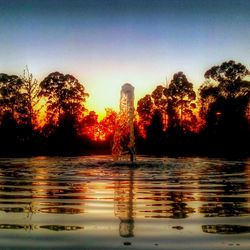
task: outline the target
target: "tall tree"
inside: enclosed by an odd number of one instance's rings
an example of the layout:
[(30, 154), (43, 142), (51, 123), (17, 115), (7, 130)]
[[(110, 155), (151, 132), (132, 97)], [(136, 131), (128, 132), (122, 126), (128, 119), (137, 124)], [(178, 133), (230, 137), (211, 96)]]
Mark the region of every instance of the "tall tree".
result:
[(23, 83), (23, 84), (22, 88), (26, 95), (27, 102), (28, 118), (28, 122), (31, 127), (32, 127), (35, 125), (37, 116), (37, 112), (35, 108), (38, 103), (39, 100), (38, 95), (38, 82), (33, 76), (33, 74), (31, 74), (27, 66), (26, 67), (23, 72), (23, 75), (20, 77)]
[(137, 112), (139, 116), (139, 120), (138, 125), (140, 133), (145, 137), (146, 137), (146, 127), (149, 126), (150, 122), (151, 122), (153, 114), (153, 102), (150, 95), (146, 95), (138, 101), (137, 106)]
[(33, 132), (29, 122), (29, 102), (27, 93), (24, 87), (24, 83), (21, 78), (15, 75), (0, 74), (0, 134), (1, 142), (0, 147), (0, 151), (4, 154), (17, 154), (22, 152), (27, 153), (32, 148), (31, 145), (33, 142)]
[(167, 99), (165, 95), (164, 96), (165, 87), (161, 86), (163, 85), (158, 85), (155, 90), (151, 93), (151, 97), (153, 100), (154, 105), (154, 109), (159, 111), (161, 113), (162, 119), (161, 119), (163, 124), (163, 128), (165, 131), (167, 124), (167, 111), (166, 113)]
[(91, 111), (82, 119), (81, 124), (81, 129), (80, 134), (83, 136), (87, 136), (90, 140), (94, 140), (98, 139), (99, 134), (97, 133), (100, 132), (96, 130), (98, 130), (98, 115), (93, 111)]
[(245, 80), (245, 78), (249, 73), (248, 69), (240, 63), (230, 60), (232, 61), (224, 62), (218, 66), (214, 66), (205, 73), (205, 77), (208, 81), (200, 87), (199, 91), (203, 108), (202, 112), (206, 122), (205, 130), (211, 140), (217, 141), (228, 146), (234, 144), (239, 146), (249, 139), (249, 121), (247, 117), (247, 111), (250, 104), (250, 82)]
[(207, 120), (208, 125), (212, 125), (213, 122), (218, 121), (218, 119), (222, 122), (228, 120), (228, 122), (231, 120), (227, 125), (230, 126), (231, 122), (235, 123), (235, 119), (245, 119), (250, 100), (250, 82), (243, 79), (250, 74), (246, 67), (240, 63), (236, 63), (232, 60), (228, 62), (224, 62), (219, 66), (214, 66), (205, 73), (205, 77), (208, 81), (200, 87), (199, 91), (201, 99), (201, 103), (203, 104), (203, 115)]
[(27, 122), (28, 112), (27, 104), (28, 105), (27, 95), (23, 90), (24, 83), (23, 82), (18, 76), (14, 75), (9, 75), (2, 73), (0, 75), (0, 103), (1, 111), (0, 109), (1, 116), (8, 114), (11, 118), (11, 119), (15, 120), (19, 123), (23, 123)]
[(85, 110), (84, 103), (88, 95), (85, 91), (84, 87), (74, 76), (67, 74), (65, 75), (61, 73), (57, 72), (53, 72), (46, 77), (40, 84), (39, 97), (43, 97), (47, 100), (46, 104), (47, 108), (48, 118), (51, 122), (57, 123), (64, 115), (70, 115), (78, 119), (82, 116)]
[(146, 142), (147, 150), (148, 152), (156, 154), (161, 154), (165, 151), (164, 145), (166, 137), (165, 139), (165, 134), (163, 130), (163, 120), (162, 113), (160, 110), (156, 109), (153, 114), (152, 119), (150, 124), (147, 128), (146, 130), (147, 134)]
[(193, 83), (189, 82), (186, 76), (183, 72), (179, 72), (174, 74), (173, 78), (170, 83), (168, 87), (163, 91), (167, 99), (167, 104), (168, 124), (168, 128), (182, 127), (185, 131), (187, 129), (191, 130), (191, 126), (195, 123), (196, 118), (193, 112), (196, 106), (194, 100), (195, 102), (196, 96), (195, 92), (193, 89)]
[(106, 113), (105, 117), (99, 122), (99, 127), (105, 137), (105, 139), (110, 141), (111, 143), (115, 132), (116, 126), (116, 122), (118, 115), (115, 111), (110, 108), (106, 108), (108, 109), (105, 109)]
[(166, 109), (167, 102), (166, 97), (164, 94), (165, 89), (162, 85), (158, 85), (155, 90), (151, 93), (151, 96), (153, 100), (154, 106), (155, 104), (155, 109), (157, 109), (161, 112), (164, 113)]
[(80, 121), (85, 110), (84, 103), (88, 95), (83, 86), (74, 76), (67, 74), (65, 75), (58, 72), (54, 72), (50, 74), (40, 83), (38, 97), (45, 98), (47, 111), (47, 123), (44, 127), (43, 132), (47, 139), (47, 147), (50, 151), (50, 153), (55, 153), (70, 154), (78, 152), (82, 146), (81, 140), (79, 136), (81, 127)]

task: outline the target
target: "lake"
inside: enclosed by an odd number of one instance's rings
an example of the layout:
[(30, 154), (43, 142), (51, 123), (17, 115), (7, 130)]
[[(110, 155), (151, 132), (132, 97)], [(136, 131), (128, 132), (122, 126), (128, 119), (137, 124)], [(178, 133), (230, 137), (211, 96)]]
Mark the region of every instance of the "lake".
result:
[(194, 250), (209, 249), (250, 249), (250, 159), (234, 161), (206, 158), (157, 158), (137, 157), (138, 162), (133, 166), (125, 162), (113, 162), (110, 156), (87, 156), (82, 157), (58, 157), (4, 158), (0, 159), (0, 249), (139, 249), (143, 250), (160, 249), (190, 249)]

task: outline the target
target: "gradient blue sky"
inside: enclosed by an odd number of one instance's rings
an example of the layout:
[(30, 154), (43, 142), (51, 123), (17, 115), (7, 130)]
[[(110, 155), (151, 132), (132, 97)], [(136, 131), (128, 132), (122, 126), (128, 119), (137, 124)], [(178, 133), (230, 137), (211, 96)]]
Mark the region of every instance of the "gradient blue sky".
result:
[(164, 83), (166, 78), (170, 81), (174, 73), (182, 70), (197, 88), (203, 81), (203, 75), (211, 66), (220, 64), (224, 61), (232, 59), (245, 65), (250, 69), (250, 0), (244, 0), (151, 0), (81, 0), (42, 0), (0, 0), (0, 72), (11, 74), (21, 74), (26, 64), (39, 81), (53, 71), (72, 74), (82, 82), (90, 96), (87, 103), (89, 109), (95, 110), (99, 113), (103, 112), (105, 107), (118, 108), (120, 87), (123, 83), (129, 82), (135, 86), (135, 92), (136, 100), (154, 89), (157, 84)]

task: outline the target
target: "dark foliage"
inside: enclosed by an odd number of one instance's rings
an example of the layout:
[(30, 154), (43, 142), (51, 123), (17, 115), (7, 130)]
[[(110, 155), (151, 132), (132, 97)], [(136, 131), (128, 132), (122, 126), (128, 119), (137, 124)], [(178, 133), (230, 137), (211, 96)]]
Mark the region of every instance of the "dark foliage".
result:
[[(176, 73), (168, 86), (158, 85), (152, 93), (147, 95), (138, 101), (137, 110), (139, 121), (134, 124), (137, 153), (142, 154), (178, 156), (183, 155), (193, 155), (239, 157), (249, 156), (250, 140), (250, 83), (247, 79), (249, 72), (244, 65), (230, 61), (213, 67), (205, 73), (206, 82), (199, 87), (199, 97), (198, 102), (192, 85), (183, 72)], [(111, 112), (105, 119), (98, 123), (97, 115), (92, 111), (84, 117), (85, 105), (85, 100), (88, 95), (83, 86), (74, 76), (62, 74), (58, 72), (50, 73), (39, 85), (27, 69), (23, 76), (19, 77), (14, 75), (0, 74), (0, 156), (54, 155), (72, 155), (96, 153), (105, 154), (110, 154), (113, 139), (116, 114)], [(34, 108), (40, 98), (45, 98), (47, 110), (46, 122), (42, 129), (36, 127), (37, 114)], [(97, 124), (107, 132), (106, 141), (95, 141), (90, 138), (96, 133), (93, 129)], [(197, 102), (199, 106), (199, 118), (197, 110)]]
[(250, 146), (249, 110), (250, 98), (250, 82), (244, 80), (244, 77), (248, 75), (249, 73), (245, 66), (239, 63), (238, 64), (233, 61), (229, 61), (213, 67), (205, 73), (205, 78), (211, 81), (201, 86), (199, 90), (201, 98), (201, 103), (203, 104), (202, 115), (205, 120), (205, 125), (201, 133), (201, 137), (206, 151), (218, 154), (226, 154), (230, 155), (239, 154), (247, 154)]
[[(172, 155), (199, 155), (222, 156), (248, 156), (250, 145), (250, 128), (249, 124), (250, 120), (249, 112), (250, 104), (250, 82), (243, 79), (250, 73), (245, 66), (232, 60), (213, 67), (205, 73), (206, 82), (200, 87), (199, 92), (200, 97), (199, 101), (201, 106), (200, 111), (200, 116), (204, 121), (204, 127), (200, 130), (196, 129), (199, 125), (195, 112), (196, 106), (195, 101), (196, 97), (193, 86), (182, 72), (175, 74), (168, 87), (158, 86), (151, 96), (147, 95), (138, 102), (138, 112), (141, 119), (145, 122), (146, 132), (146, 139), (138, 137), (138, 151), (142, 153)], [(167, 125), (164, 131), (163, 118), (166, 114)], [(162, 102), (162, 97), (160, 89), (162, 89), (167, 101)], [(164, 103), (163, 109), (156, 106), (159, 103)]]
[(40, 84), (40, 90), (38, 96), (46, 98), (47, 116), (48, 122), (57, 124), (60, 123), (60, 119), (64, 119), (63, 115), (70, 115), (75, 117), (80, 118), (85, 110), (84, 103), (88, 95), (85, 90), (82, 84), (73, 76), (68, 74), (64, 75), (58, 72), (53, 72), (46, 77)]

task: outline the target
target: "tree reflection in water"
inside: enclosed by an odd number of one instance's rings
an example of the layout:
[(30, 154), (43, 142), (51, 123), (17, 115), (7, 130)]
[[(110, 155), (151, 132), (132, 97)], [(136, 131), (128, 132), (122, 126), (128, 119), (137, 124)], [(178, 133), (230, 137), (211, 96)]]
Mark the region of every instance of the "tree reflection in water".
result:
[(184, 201), (189, 201), (192, 199), (185, 197), (185, 192), (170, 192), (169, 194), (171, 202), (172, 201), (174, 202), (169, 205), (173, 208), (171, 208), (168, 210), (172, 215), (168, 216), (171, 218), (178, 219), (182, 219), (188, 217), (188, 214), (193, 213), (194, 213), (194, 209), (190, 207), (188, 207), (186, 202)]
[(39, 227), (43, 229), (48, 229), (54, 231), (72, 231), (76, 230), (83, 229), (83, 227), (76, 226), (64, 225), (44, 225)]
[[(226, 165), (217, 166), (217, 169), (208, 169), (207, 173), (212, 173), (214, 176), (207, 176), (206, 179), (204, 174), (203, 179), (201, 185), (206, 185), (208, 184), (214, 188), (206, 192), (210, 195), (204, 195), (202, 199), (204, 203), (207, 202), (200, 207), (199, 212), (203, 214), (206, 217), (223, 217), (242, 216), (250, 214), (250, 210), (247, 206), (248, 200), (246, 195), (248, 189), (247, 182), (246, 165), (244, 164), (233, 167)], [(214, 186), (215, 184), (216, 188)]]
[(0, 224), (0, 229), (2, 229), (7, 230), (5, 229), (13, 230), (22, 229), (26, 231), (28, 231), (38, 229), (47, 229), (55, 231), (72, 231), (76, 230), (83, 229), (83, 227), (76, 226), (64, 225), (42, 225), (40, 226), (27, 224), (23, 225), (15, 224)]
[(225, 234), (233, 234), (246, 233), (250, 233), (250, 228), (249, 226), (237, 225), (230, 225), (224, 224), (226, 225), (222, 225), (218, 224), (220, 225), (203, 225), (202, 228), (203, 232), (208, 233)]
[[(28, 230), (32, 236), (43, 235), (52, 235), (58, 237), (60, 242), (64, 234), (73, 235), (80, 241), (91, 242), (87, 239), (108, 238), (112, 243), (116, 239), (116, 244), (121, 244), (121, 238), (127, 238), (121, 247), (139, 243), (142, 238), (143, 243), (149, 241), (153, 244), (157, 243), (160, 249), (167, 249), (156, 239), (161, 239), (164, 244), (168, 244), (170, 240), (179, 238), (180, 234), (185, 237), (191, 232), (199, 238), (208, 238), (210, 234), (226, 234), (223, 237), (229, 234), (240, 234), (238, 239), (247, 238), (250, 231), (248, 222), (250, 213), (249, 206), (250, 170), (248, 161), (231, 162), (213, 159), (168, 159), (142, 162), (138, 160), (133, 167), (129, 164), (123, 162), (110, 164), (110, 161), (89, 163), (89, 158), (84, 165), (82, 159), (46, 158), (39, 163), (36, 158), (30, 162), (26, 159), (17, 161), (24, 162), (22, 167), (12, 159), (9, 165), (0, 165), (0, 208), (1, 222), (0, 227), (1, 235), (5, 234), (11, 238), (15, 235), (24, 235)], [(89, 247), (96, 246), (98, 243), (90, 243)], [(4, 237), (1, 242), (5, 244)]]

